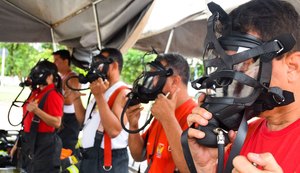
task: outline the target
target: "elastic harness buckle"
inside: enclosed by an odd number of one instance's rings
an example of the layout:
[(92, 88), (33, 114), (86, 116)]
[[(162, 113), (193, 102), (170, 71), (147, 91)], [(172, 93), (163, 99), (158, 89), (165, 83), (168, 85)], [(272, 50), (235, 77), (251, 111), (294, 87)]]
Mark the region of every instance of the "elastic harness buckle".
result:
[(33, 160), (33, 154), (28, 154), (28, 158), (31, 160)]
[(33, 118), (32, 122), (36, 123), (40, 123), (40, 119), (35, 119)]
[(106, 171), (110, 171), (112, 168), (112, 166), (103, 166), (103, 169)]
[(284, 49), (284, 47), (282, 43), (278, 40), (273, 40), (279, 45), (280, 49), (275, 53), (280, 54)]

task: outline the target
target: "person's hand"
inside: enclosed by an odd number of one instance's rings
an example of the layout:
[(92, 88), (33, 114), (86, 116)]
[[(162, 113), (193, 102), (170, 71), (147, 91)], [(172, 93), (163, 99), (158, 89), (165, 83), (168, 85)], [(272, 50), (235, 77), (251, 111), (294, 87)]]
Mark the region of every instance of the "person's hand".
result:
[(234, 168), (232, 171), (232, 173), (253, 173), (257, 172), (261, 173), (265, 172), (272, 173), (283, 173), (283, 171), (276, 161), (275, 159), (271, 153), (263, 153), (259, 154), (253, 153), (248, 153), (247, 157), (243, 156), (236, 156), (233, 160), (233, 164)]
[(90, 88), (93, 95), (95, 96), (99, 95), (104, 94), (106, 90), (107, 90), (109, 86), (109, 82), (106, 80), (102, 81), (104, 80), (102, 78), (98, 78), (98, 79), (94, 81), (90, 84)]
[(151, 112), (154, 117), (162, 123), (165, 122), (167, 122), (169, 118), (175, 118), (175, 113), (177, 97), (177, 94), (179, 90), (178, 88), (171, 96), (168, 92), (166, 95), (162, 94), (159, 94), (155, 100), (155, 101), (151, 108)]
[(129, 123), (130, 129), (138, 129), (138, 123), (140, 116), (141, 111), (144, 109), (141, 105), (142, 104), (138, 104), (136, 105), (130, 106), (126, 111), (126, 115)]
[(27, 106), (27, 111), (31, 112), (35, 113), (34, 112), (38, 107), (38, 100), (34, 100), (36, 101), (29, 102)]
[[(218, 158), (217, 148), (209, 148), (198, 143), (196, 139), (201, 139), (205, 137), (205, 133), (197, 129), (193, 128), (189, 128), (188, 133), (188, 141), (192, 157), (193, 157), (194, 163), (197, 170), (197, 172), (216, 172), (217, 156)], [(187, 122), (189, 126), (193, 125), (194, 124), (197, 126), (205, 126), (207, 125), (209, 120), (212, 118), (212, 114), (203, 108), (202, 109), (200, 106), (193, 109), (191, 114), (187, 116)], [(198, 103), (201, 105), (205, 98), (205, 94), (201, 94), (198, 99)]]
[(80, 93), (79, 91), (67, 90), (64, 92), (64, 99), (67, 99), (69, 104), (74, 103), (75, 100), (80, 99), (80, 97), (86, 95), (85, 93)]

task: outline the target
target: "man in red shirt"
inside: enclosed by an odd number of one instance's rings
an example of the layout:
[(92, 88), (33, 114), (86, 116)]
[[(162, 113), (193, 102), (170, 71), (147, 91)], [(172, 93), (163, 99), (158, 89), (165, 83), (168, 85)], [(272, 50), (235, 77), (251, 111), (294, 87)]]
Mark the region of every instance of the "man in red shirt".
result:
[[(187, 166), (183, 161), (184, 157), (180, 143), (180, 136), (183, 130), (187, 129), (186, 117), (196, 105), (196, 104), (188, 94), (187, 90), (187, 86), (189, 79), (189, 67), (187, 61), (179, 54), (170, 53), (168, 54), (159, 54), (154, 62), (159, 66), (167, 71), (173, 71), (165, 76), (153, 76), (154, 79), (165, 77), (167, 78), (163, 86), (162, 91), (157, 97), (151, 109), (151, 112), (155, 119), (154, 120), (147, 131), (142, 136), (138, 133), (134, 134), (129, 134), (129, 146), (132, 157), (137, 161), (142, 161), (147, 159), (148, 163), (148, 171), (154, 173), (172, 173), (178, 171), (183, 172), (187, 172)], [(126, 113), (129, 123), (129, 130), (138, 130), (138, 121), (140, 112), (143, 108), (142, 108), (140, 104), (129, 107)], [(157, 81), (153, 81), (153, 83), (158, 83)]]
[[(299, 41), (291, 50), (270, 60), (272, 71), (270, 83), (268, 87), (277, 87), (285, 92), (289, 92), (293, 93), (294, 101), (290, 103), (273, 107), (265, 107), (270, 104), (269, 101), (278, 101), (274, 97), (263, 101), (264, 109), (259, 115), (260, 118), (250, 123), (247, 136), (241, 150), (240, 155), (234, 158), (233, 163), (234, 168), (232, 172), (246, 173), (249, 172), (283, 172), (287, 173), (296, 172), (300, 172), (300, 151), (299, 147), (300, 143), (300, 111), (299, 107), (300, 103), (300, 89), (300, 60)], [(231, 17), (233, 31), (254, 36), (262, 40), (264, 44), (278, 36), (289, 32), (295, 36), (299, 36), (299, 16), (294, 7), (290, 4), (286, 2), (277, 0), (253, 0), (240, 6), (232, 11), (229, 16)], [(197, 172), (216, 172), (217, 160), (217, 149), (213, 148), (209, 148), (199, 144), (196, 139), (200, 139), (204, 138), (205, 133), (196, 129), (189, 128), (189, 144)], [(211, 113), (202, 108), (198, 107), (188, 117), (188, 124), (196, 123), (202, 126), (206, 126), (212, 117)], [(233, 139), (235, 135), (232, 130), (228, 135)], [(281, 103), (285, 102), (284, 98)]]

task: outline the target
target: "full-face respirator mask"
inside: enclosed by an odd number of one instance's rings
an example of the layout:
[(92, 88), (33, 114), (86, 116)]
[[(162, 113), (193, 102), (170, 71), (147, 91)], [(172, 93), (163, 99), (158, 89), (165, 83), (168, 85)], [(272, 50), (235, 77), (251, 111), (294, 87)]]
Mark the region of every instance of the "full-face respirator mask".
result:
[[(144, 126), (139, 129), (134, 131), (128, 130), (125, 126), (123, 122), (123, 118), (126, 111), (129, 106), (131, 106), (142, 103), (148, 103), (155, 100), (159, 94), (163, 93), (162, 90), (168, 77), (172, 75), (173, 75), (173, 71), (171, 68), (167, 68), (162, 65), (159, 60), (155, 60), (151, 62), (150, 62), (145, 65), (144, 70), (137, 78), (134, 82), (133, 85), (131, 92), (127, 95), (128, 99), (125, 106), (124, 107), (121, 118), (121, 122), (123, 129), (129, 133), (137, 133), (143, 129), (144, 129), (147, 124), (149, 124), (152, 119), (152, 115), (146, 122)], [(162, 55), (157, 55), (160, 56)]]
[[(295, 40), (291, 34), (285, 34), (266, 42), (261, 41), (260, 39), (245, 33), (236, 32), (231, 30), (231, 19), (223, 9), (212, 1), (208, 6), (212, 14), (208, 20), (207, 33), (205, 41), (205, 51), (203, 56), (204, 72), (204, 76), (192, 82), (193, 88), (200, 90), (206, 93), (206, 98), (201, 106), (212, 113), (212, 117), (207, 126), (200, 127), (192, 126), (192, 128), (197, 128), (205, 133), (205, 137), (196, 141), (200, 144), (209, 147), (217, 148), (220, 141), (219, 131), (226, 136), (220, 140), (226, 146), (229, 142), (227, 131), (232, 130), (237, 131), (241, 126), (242, 122), (247, 125), (246, 121), (255, 116), (259, 115), (260, 112), (279, 106), (286, 105), (294, 101), (292, 93), (283, 90), (277, 87), (269, 87), (272, 71), (272, 60), (277, 57), (291, 50), (295, 44)], [(221, 168), (224, 162), (219, 160)], [(188, 146), (183, 146), (183, 148), (188, 148)]]
[(74, 78), (78, 78), (79, 82), (80, 83), (82, 84), (91, 83), (99, 78), (102, 78), (103, 81), (107, 79), (107, 74), (109, 66), (113, 61), (113, 59), (109, 57), (108, 58), (104, 56), (100, 53), (99, 55), (93, 56), (91, 64), (86, 75), (80, 74), (77, 76), (70, 76), (66, 81), (66, 83), (67, 87), (75, 91), (84, 90), (88, 89), (89, 88), (81, 89), (72, 88), (69, 83), (69, 80)]

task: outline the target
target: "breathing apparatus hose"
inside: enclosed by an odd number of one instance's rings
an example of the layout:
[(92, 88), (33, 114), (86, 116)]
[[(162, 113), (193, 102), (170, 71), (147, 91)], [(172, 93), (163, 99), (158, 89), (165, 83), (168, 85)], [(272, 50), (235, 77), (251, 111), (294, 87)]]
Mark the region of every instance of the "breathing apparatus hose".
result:
[[(10, 107), (8, 112), (8, 116), (6, 117), (8, 117), (8, 121), (11, 126), (19, 126), (21, 123), (22, 125), (22, 123), (26, 116), (28, 112), (27, 112), (23, 118), (22, 119), (20, 123), (14, 124), (11, 122), (10, 117), (10, 113), (13, 106), (20, 107), (24, 106), (23, 105), (21, 106), (16, 105), (15, 103), (23, 103), (23, 104), (26, 102), (24, 101), (17, 101), (19, 97), (22, 93), (25, 88), (24, 85), (21, 90), (12, 103)], [(30, 93), (28, 97), (30, 97), (31, 93)]]
[(153, 118), (153, 117), (151, 114), (149, 118), (142, 127), (136, 130), (131, 130), (127, 129), (124, 123), (124, 116), (126, 111), (130, 104), (131, 102), (132, 104), (132, 99), (130, 95), (131, 95), (129, 92), (128, 97), (129, 97), (122, 111), (120, 121), (121, 121), (121, 125), (123, 129), (127, 132), (132, 134), (137, 133), (138, 133), (144, 129), (151, 121)]
[(222, 173), (224, 168), (223, 166), (224, 162), (224, 154), (225, 142), (225, 138), (223, 130), (221, 128), (218, 128), (214, 129), (215, 134), (216, 132), (217, 137), (218, 153), (218, 158), (217, 171), (218, 173)]
[(71, 76), (67, 78), (66, 81), (66, 86), (70, 89), (74, 91), (79, 91), (88, 90), (89, 88), (90, 87), (81, 89), (73, 88), (73, 87), (69, 85), (69, 80), (74, 79), (72, 78), (77, 78), (79, 81), (79, 77), (77, 76)]

